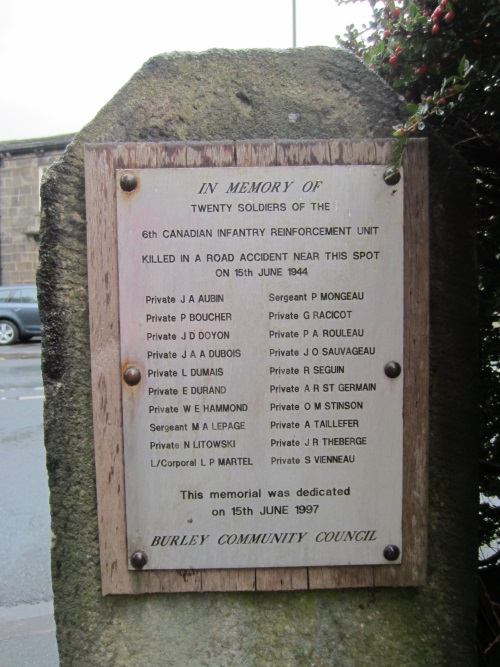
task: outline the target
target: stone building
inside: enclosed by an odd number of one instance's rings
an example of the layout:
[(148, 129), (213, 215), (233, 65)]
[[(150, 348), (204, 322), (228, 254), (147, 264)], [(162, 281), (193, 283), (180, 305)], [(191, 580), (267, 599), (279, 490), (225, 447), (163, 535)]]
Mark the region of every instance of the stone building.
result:
[(0, 142), (0, 285), (34, 283), (38, 262), (40, 215), (40, 201), (39, 194), (40, 182), (45, 170), (58, 159), (72, 139), (74, 135), (63, 135), (54, 137)]

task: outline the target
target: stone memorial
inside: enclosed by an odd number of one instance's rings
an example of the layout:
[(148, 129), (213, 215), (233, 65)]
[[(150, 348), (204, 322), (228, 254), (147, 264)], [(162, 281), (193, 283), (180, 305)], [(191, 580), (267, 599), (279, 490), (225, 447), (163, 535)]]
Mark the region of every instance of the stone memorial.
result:
[(391, 155), (391, 129), (405, 113), (397, 96), (354, 57), (336, 49), (310, 48), (301, 50), (162, 55), (151, 59), (76, 138), (45, 181), (39, 290), (44, 331), (42, 364), (46, 394), (45, 427), (54, 538), (53, 581), (61, 665), (369, 665), (391, 662), (402, 665), (469, 665), (474, 661), (476, 373), (472, 178), (451, 150), (431, 137), (410, 143), (398, 184), (383, 180)]

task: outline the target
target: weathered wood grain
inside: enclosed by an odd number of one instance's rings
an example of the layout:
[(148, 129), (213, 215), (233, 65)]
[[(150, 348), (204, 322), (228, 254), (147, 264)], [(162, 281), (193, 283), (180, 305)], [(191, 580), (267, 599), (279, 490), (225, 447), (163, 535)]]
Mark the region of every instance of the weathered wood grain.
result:
[(427, 518), (428, 360), (428, 217), (427, 144), (422, 140), (410, 142), (404, 164), (405, 182), (404, 218), (405, 269), (404, 406), (403, 546), (402, 565), (296, 568), (233, 569), (226, 570), (129, 571), (126, 532), (121, 386), (120, 342), (118, 302), (118, 265), (116, 235), (116, 168), (161, 168), (349, 164), (388, 164), (391, 154), (391, 143), (386, 141), (264, 141), (178, 142), (155, 144), (110, 144), (88, 145), (85, 152), (86, 199), (88, 231), (89, 298), (94, 432), (102, 586), (102, 594), (289, 590), (381, 586), (416, 586), (425, 583), (427, 545), (426, 522)]

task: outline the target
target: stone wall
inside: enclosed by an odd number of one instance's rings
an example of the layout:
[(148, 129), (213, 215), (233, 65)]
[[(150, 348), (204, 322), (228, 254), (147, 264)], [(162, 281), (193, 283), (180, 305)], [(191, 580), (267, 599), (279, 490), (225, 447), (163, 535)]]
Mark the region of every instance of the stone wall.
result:
[(101, 596), (90, 380), (87, 287), (85, 190), (83, 151), (85, 143), (278, 138), (390, 138), (393, 125), (401, 120), (403, 106), (397, 95), (352, 55), (323, 47), (285, 51), (213, 52), (202, 54), (176, 54), (153, 57), (75, 139), (60, 162), (51, 169), (44, 187), (40, 269), (38, 280), (44, 334), (42, 362), (46, 397), (44, 419), (54, 539), (52, 562), (55, 610), (61, 667), (187, 666), (192, 667), (363, 667), (394, 664), (403, 667), (469, 667), (475, 663), (475, 587), (477, 494), (476, 490), (477, 396), (473, 182), (466, 168), (447, 147), (430, 138), (431, 223), (431, 374), (429, 534), (428, 583), (422, 587), (275, 593), (232, 593)]
[(60, 157), (71, 137), (65, 136), (45, 139), (5, 142), (0, 143), (0, 284), (34, 284), (38, 265), (40, 222), (40, 181), (44, 171)]

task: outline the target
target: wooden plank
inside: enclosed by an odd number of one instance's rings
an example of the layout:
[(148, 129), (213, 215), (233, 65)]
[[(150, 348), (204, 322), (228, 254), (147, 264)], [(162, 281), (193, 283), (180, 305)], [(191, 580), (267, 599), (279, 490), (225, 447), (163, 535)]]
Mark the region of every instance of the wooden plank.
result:
[(280, 591), (303, 590), (308, 588), (308, 568), (265, 568), (256, 570), (256, 591)]
[(235, 162), (234, 149), (234, 143), (228, 141), (224, 142), (188, 142), (186, 146), (186, 166), (191, 167), (225, 167), (234, 166)]
[(359, 165), (382, 164), (384, 165), (390, 163), (392, 152), (392, 142), (386, 141), (367, 141), (358, 142), (346, 141), (330, 141), (330, 147), (332, 164), (345, 165), (354, 164)]
[(263, 141), (238, 141), (235, 143), (236, 163), (237, 166), (276, 166), (276, 145), (274, 141), (269, 140)]
[(186, 165), (187, 157), (186, 159), (187, 146), (186, 142), (167, 142), (158, 144), (157, 153), (157, 168), (176, 168), (185, 167)]
[(113, 163), (113, 170), (125, 168), (151, 168), (156, 167), (156, 157), (157, 149), (156, 144), (142, 142), (140, 143), (123, 143), (110, 146), (110, 156)]
[(429, 375), (429, 304), (429, 277), (428, 273), (429, 255), (429, 245), (427, 153), (427, 143), (421, 139), (408, 144), (403, 165), (405, 182), (404, 218), (405, 222), (404, 234), (405, 246), (404, 267), (405, 315), (404, 352), (404, 408), (403, 517), (403, 549), (402, 564), (399, 569), (394, 566), (377, 568), (375, 572), (375, 585), (386, 586), (423, 585), (426, 580), (427, 540), (426, 520), (427, 516), (428, 443)]
[(126, 538), (121, 390), (118, 296), (118, 265), (116, 235), (116, 193), (115, 170), (118, 165), (131, 166), (156, 166), (155, 149), (141, 144), (87, 146), (85, 155), (86, 167), (86, 196), (89, 278), (89, 308), (91, 339), (91, 353), (94, 435), (96, 455), (96, 477), (103, 594), (126, 592), (132, 587), (142, 589), (145, 585), (145, 578), (132, 580), (128, 571)]
[(205, 592), (235, 592), (256, 591), (256, 578), (255, 569), (246, 568), (248, 569), (214, 569), (202, 571), (202, 590)]
[(374, 567), (370, 566), (342, 566), (338, 567), (319, 567), (309, 568), (309, 586), (310, 590), (319, 589), (353, 588), (362, 587), (372, 587), (374, 584)]
[(103, 594), (119, 590), (126, 546), (123, 526), (125, 514), (124, 497), (123, 447), (120, 398), (118, 394), (120, 382), (116, 377), (116, 369), (120, 367), (116, 239), (116, 226), (108, 223), (115, 217), (115, 191), (113, 149), (105, 146), (87, 146), (85, 155), (86, 203), (88, 229), (87, 246), (89, 269), (89, 309), (92, 373), (92, 384), (97, 496)]
[(202, 572), (190, 569), (183, 570), (162, 570), (133, 573), (141, 577), (147, 575), (148, 579), (148, 593), (177, 593), (202, 592)]
[(97, 145), (86, 147), (86, 168), (89, 272), (89, 297), (98, 509), (103, 594), (158, 592), (284, 590), (378, 586), (422, 585), (425, 581), (427, 489), (428, 335), (428, 288), (427, 155), (425, 142), (410, 142), (404, 165), (406, 182), (405, 195), (405, 395), (403, 545), (403, 565), (308, 568), (276, 568), (192, 571), (129, 571), (127, 559), (120, 365), (118, 317), (118, 273), (116, 249), (116, 168), (255, 166), (332, 164), (388, 164), (393, 144), (386, 141), (372, 142), (305, 141), (299, 142), (265, 140), (209, 143), (193, 142), (188, 143)]
[(294, 166), (297, 165), (305, 166), (316, 165), (326, 165), (331, 163), (331, 151), (329, 142), (325, 141), (307, 141), (279, 141), (276, 145), (276, 154), (277, 164)]

